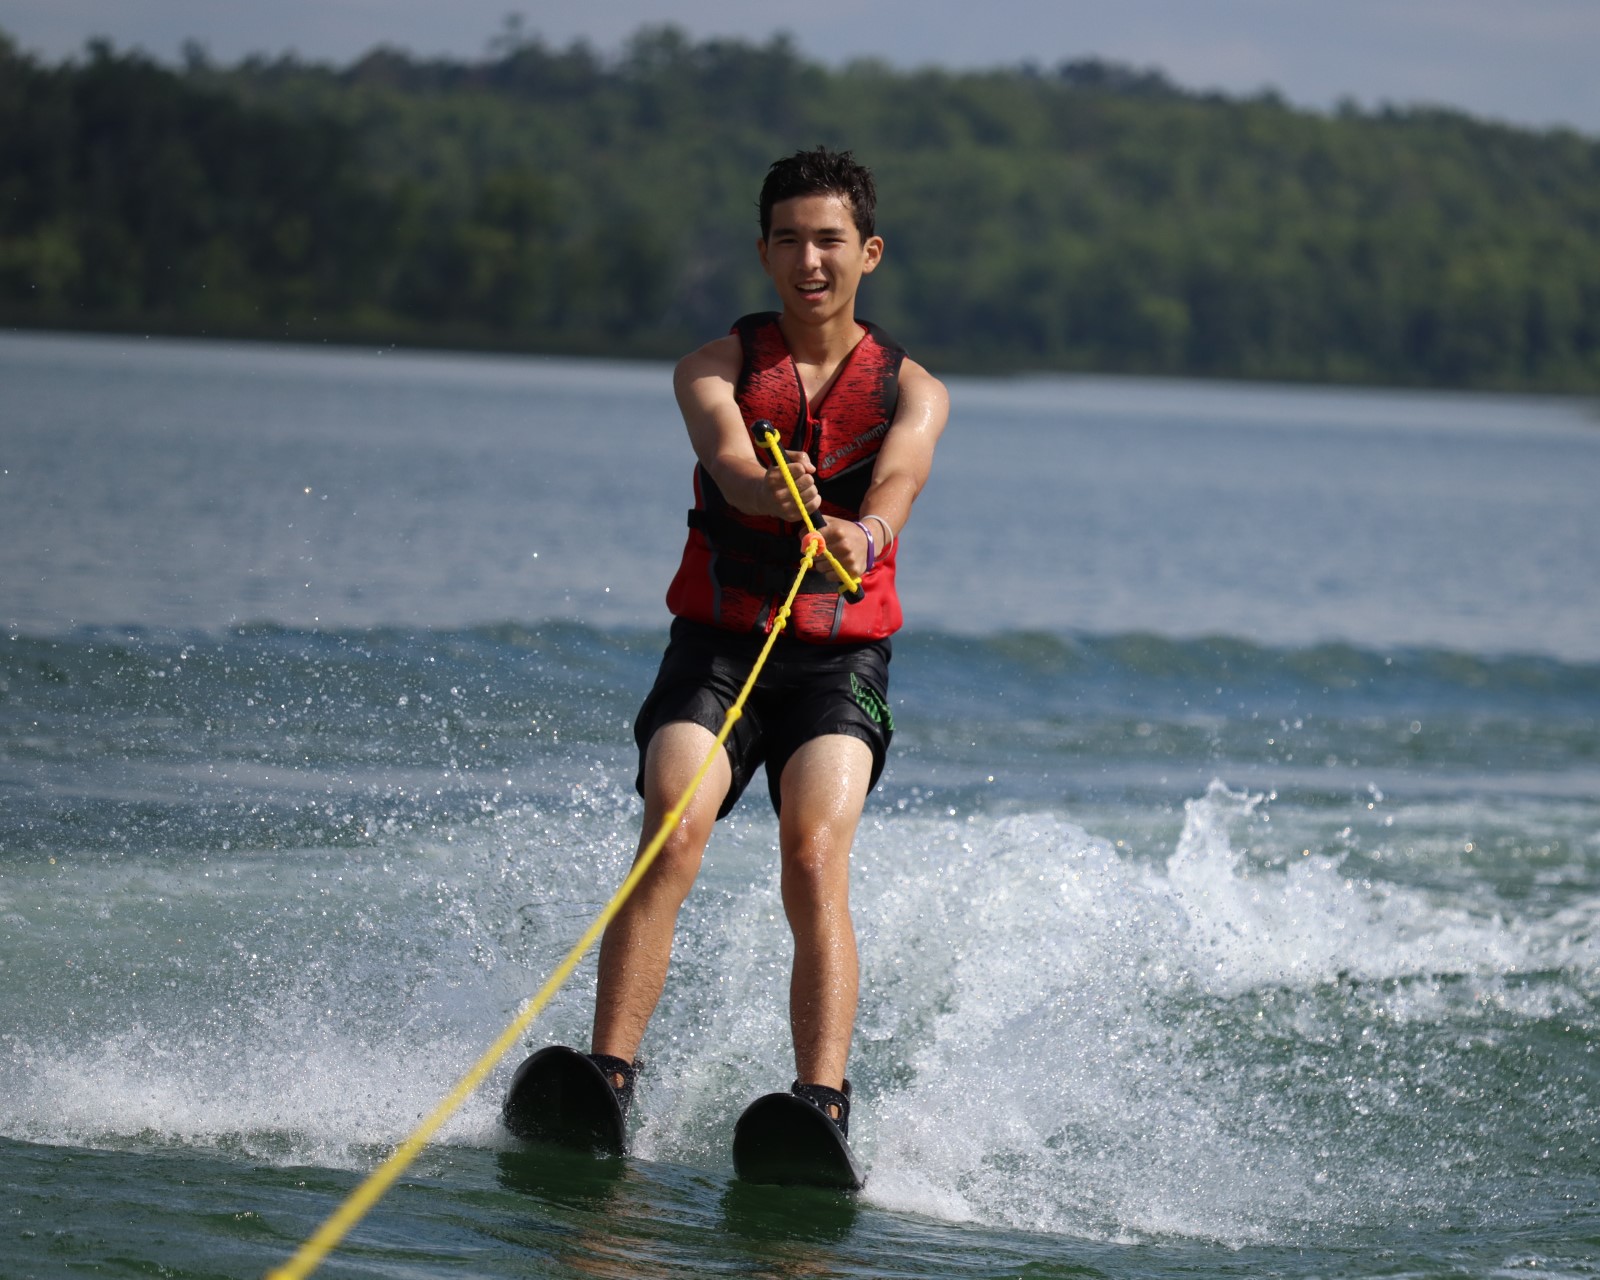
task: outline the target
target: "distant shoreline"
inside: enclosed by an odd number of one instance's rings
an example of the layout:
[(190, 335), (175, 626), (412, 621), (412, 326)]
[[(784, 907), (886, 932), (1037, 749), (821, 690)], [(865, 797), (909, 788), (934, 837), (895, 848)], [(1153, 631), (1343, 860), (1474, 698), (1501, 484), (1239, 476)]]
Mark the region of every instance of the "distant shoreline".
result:
[[(489, 359), (524, 359), (603, 363), (669, 371), (676, 356), (539, 350), (512, 346), (459, 344), (451, 345), (346, 335), (305, 338), (246, 333), (161, 332), (147, 327), (21, 326), (0, 323), (0, 338), (80, 338), (103, 342), (146, 341), (269, 348), (310, 353), (338, 353), (380, 356), (403, 353), (424, 357), (480, 356)], [(1527, 389), (1440, 387), (1377, 383), (1297, 381), (1278, 378), (1203, 377), (1184, 374), (1131, 374), (1105, 370), (939, 368), (942, 376), (1005, 387), (1057, 380), (1103, 387), (1124, 383), (1182, 388), (1189, 385), (1223, 393), (1231, 387), (1242, 391), (1347, 392), (1351, 394), (1486, 397), (1580, 407), (1585, 418), (1600, 430), (1600, 393)]]
[(1498, 125), (1440, 108), (1297, 110), (1270, 92), (1244, 98), (1182, 90), (1159, 73), (1094, 61), (986, 72), (900, 71), (867, 63), (830, 70), (783, 43), (702, 42), (664, 27), (639, 31), (619, 58), (508, 37), (484, 60), (420, 59), (382, 48), (345, 67), (259, 57), (221, 68), (196, 50), (180, 70), (94, 42), (82, 60), (46, 66), (0, 35), (0, 325), (98, 331), (670, 359), (771, 302), (753, 258), (753, 193), (767, 161), (801, 145), (850, 146), (876, 170), (887, 263), (864, 290), (862, 312), (941, 372), (995, 375), (1025, 371), (1558, 394), (1600, 393), (1600, 138)]

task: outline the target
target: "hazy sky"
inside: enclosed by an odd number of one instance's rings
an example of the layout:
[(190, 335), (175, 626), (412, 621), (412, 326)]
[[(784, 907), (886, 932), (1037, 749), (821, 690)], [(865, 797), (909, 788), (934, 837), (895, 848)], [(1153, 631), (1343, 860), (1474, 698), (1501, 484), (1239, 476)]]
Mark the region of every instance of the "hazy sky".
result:
[(1294, 102), (1325, 108), (1346, 95), (1367, 106), (1382, 102), (1447, 104), (1484, 116), (1538, 126), (1564, 124), (1600, 136), (1600, 0), (1114, 0), (988, 0), (973, 6), (898, 0), (814, 0), (793, 8), (718, 0), (624, 0), (584, 4), (510, 0), (0, 0), (0, 27), (28, 50), (56, 59), (74, 53), (94, 34), (174, 60), (184, 39), (195, 38), (221, 60), (291, 50), (309, 58), (344, 62), (383, 42), (425, 53), (479, 56), (511, 11), (522, 13), (526, 31), (561, 47), (581, 37), (602, 52), (616, 52), (628, 34), (645, 24), (675, 23), (696, 38), (724, 35), (759, 40), (787, 30), (807, 54), (830, 63), (868, 55), (901, 66), (935, 64), (956, 67), (1054, 63), (1090, 56), (1161, 69), (1183, 86), (1249, 93), (1271, 85)]

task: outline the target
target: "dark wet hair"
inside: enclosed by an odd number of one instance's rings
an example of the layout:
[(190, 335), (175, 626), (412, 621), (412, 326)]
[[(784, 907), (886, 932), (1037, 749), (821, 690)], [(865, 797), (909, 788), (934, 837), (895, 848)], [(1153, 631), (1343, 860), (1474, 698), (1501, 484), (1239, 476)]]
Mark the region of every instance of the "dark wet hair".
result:
[(850, 205), (855, 225), (863, 240), (874, 234), (875, 224), (876, 194), (871, 171), (856, 162), (851, 151), (835, 151), (820, 146), (776, 161), (770, 166), (760, 194), (759, 209), (762, 240), (770, 235), (772, 210), (776, 203), (798, 197), (817, 194), (834, 194), (843, 197)]

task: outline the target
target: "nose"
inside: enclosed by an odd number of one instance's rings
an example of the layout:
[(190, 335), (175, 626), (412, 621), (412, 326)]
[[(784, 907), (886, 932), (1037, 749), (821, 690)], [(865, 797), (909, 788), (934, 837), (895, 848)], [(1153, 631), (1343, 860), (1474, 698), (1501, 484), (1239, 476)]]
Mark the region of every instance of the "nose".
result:
[(815, 241), (807, 239), (802, 241), (801, 252), (801, 264), (806, 267), (811, 267), (820, 263), (822, 256), (820, 247)]

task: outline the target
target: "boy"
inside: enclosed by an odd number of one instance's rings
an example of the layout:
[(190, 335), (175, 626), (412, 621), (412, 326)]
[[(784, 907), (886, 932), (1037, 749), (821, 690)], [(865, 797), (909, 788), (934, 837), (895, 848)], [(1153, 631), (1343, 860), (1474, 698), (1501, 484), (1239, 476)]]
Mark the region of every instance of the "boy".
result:
[(862, 599), (848, 604), (830, 573), (814, 569), (729, 741), (648, 873), (606, 930), (601, 947), (591, 1055), (626, 1106), (632, 1095), (635, 1055), (664, 986), (677, 914), (695, 879), (715, 821), (731, 808), (761, 763), (779, 816), (782, 897), (795, 944), (790, 996), (797, 1092), (847, 1132), (850, 1106), (846, 1064), (857, 1004), (858, 964), (847, 893), (850, 849), (866, 796), (881, 772), (893, 727), (887, 699), (888, 638), (901, 624), (895, 581), (897, 540), (930, 469), (949, 408), (945, 388), (878, 329), (855, 318), (857, 288), (882, 260), (871, 174), (850, 156), (818, 148), (773, 163), (761, 191), (759, 257), (779, 296), (782, 311), (742, 318), (730, 333), (683, 358), (675, 372), (675, 392), (697, 460), (688, 543), (666, 600), (675, 618), (658, 677), (635, 722), (641, 760), (637, 785), (645, 801), (641, 847), (654, 835), (705, 759), (798, 568), (804, 524), (778, 468), (752, 438), (751, 424), (766, 418), (779, 430), (801, 501), (843, 568), (861, 581)]

